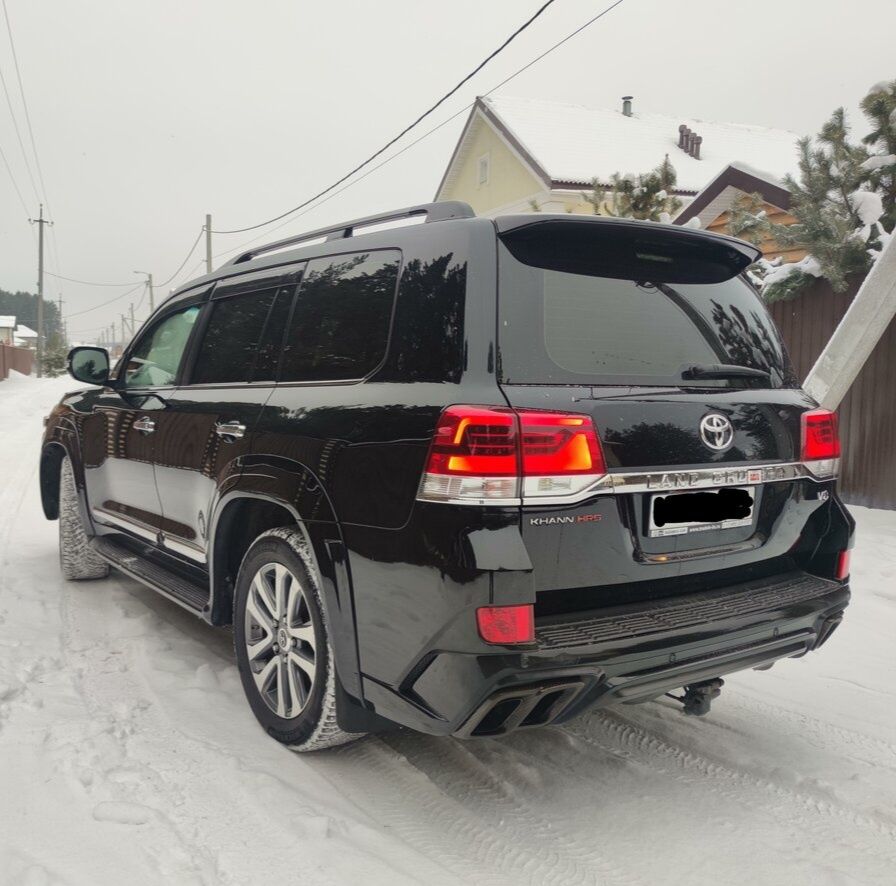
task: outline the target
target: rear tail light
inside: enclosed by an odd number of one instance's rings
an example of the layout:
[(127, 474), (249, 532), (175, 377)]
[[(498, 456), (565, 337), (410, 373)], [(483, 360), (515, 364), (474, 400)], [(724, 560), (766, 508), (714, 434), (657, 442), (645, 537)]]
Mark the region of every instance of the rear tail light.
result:
[(600, 443), (591, 417), (583, 415), (529, 411), (519, 411), (522, 464), (522, 496), (524, 500), (573, 495), (584, 490), (607, 472)]
[(835, 576), (836, 579), (842, 581), (848, 578), (850, 574), (851, 550), (843, 550), (838, 554), (837, 566)]
[(804, 412), (801, 419), (801, 460), (817, 478), (834, 477), (838, 473), (841, 451), (839, 439), (836, 414), (823, 408)]
[(518, 424), (516, 416), (511, 409), (467, 406), (450, 406), (443, 411), (436, 427), (418, 498), (437, 501), (456, 500), (490, 503), (511, 501), (519, 496), (518, 465)]
[(559, 498), (575, 495), (587, 489), (607, 472), (599, 439), (591, 417), (586, 415), (530, 410), (514, 410), (504, 407), (452, 406), (444, 410), (437, 425), (418, 496), (422, 500), (477, 504), (519, 504), (521, 500)]
[(534, 627), (534, 606), (529, 604), (506, 606), (490, 606), (477, 609), (477, 623), (480, 636), (488, 643), (505, 645), (534, 643), (535, 638)]

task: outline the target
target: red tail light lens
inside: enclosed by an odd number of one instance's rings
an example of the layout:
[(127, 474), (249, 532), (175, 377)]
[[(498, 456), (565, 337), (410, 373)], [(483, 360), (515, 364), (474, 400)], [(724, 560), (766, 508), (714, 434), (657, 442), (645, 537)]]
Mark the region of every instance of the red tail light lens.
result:
[(838, 435), (837, 420), (836, 414), (827, 410), (820, 409), (803, 413), (802, 418), (802, 460), (813, 460), (839, 458), (841, 453)]
[(518, 422), (515, 413), (506, 407), (451, 406), (443, 411), (436, 427), (418, 497), (425, 500), (476, 503), (513, 503), (519, 496)]
[(423, 500), (481, 503), (517, 504), (528, 499), (563, 498), (586, 490), (607, 471), (597, 432), (590, 416), (546, 411), (459, 405), (446, 408), (438, 421), (418, 497)]
[(807, 463), (813, 473), (820, 477), (834, 477), (838, 471), (841, 449), (838, 434), (837, 417), (835, 413), (824, 409), (817, 409), (803, 413), (801, 433), (801, 461)]
[(835, 577), (838, 580), (842, 581), (849, 577), (850, 573), (851, 554), (851, 550), (844, 550), (839, 553)]
[(523, 476), (559, 475), (589, 473), (605, 473), (604, 459), (593, 423), (589, 416), (531, 411), (518, 412), (521, 428), (521, 441)]
[(514, 476), (518, 473), (517, 430), (516, 418), (511, 410), (451, 406), (442, 413), (434, 435), (428, 470), (435, 473), (446, 474), (492, 476)]
[(534, 608), (532, 604), (482, 607), (477, 610), (477, 623), (480, 636), (488, 643), (505, 645), (534, 643), (535, 638), (534, 625)]

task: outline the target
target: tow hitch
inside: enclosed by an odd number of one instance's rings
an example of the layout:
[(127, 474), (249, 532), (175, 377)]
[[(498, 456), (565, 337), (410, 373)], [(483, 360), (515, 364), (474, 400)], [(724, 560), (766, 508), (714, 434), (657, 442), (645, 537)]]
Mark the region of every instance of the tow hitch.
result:
[(684, 715), (701, 716), (709, 714), (712, 700), (718, 698), (721, 692), (724, 682), (720, 677), (712, 680), (697, 683), (684, 687), (685, 691), (684, 696), (677, 696), (667, 692), (667, 696), (683, 704), (683, 711)]

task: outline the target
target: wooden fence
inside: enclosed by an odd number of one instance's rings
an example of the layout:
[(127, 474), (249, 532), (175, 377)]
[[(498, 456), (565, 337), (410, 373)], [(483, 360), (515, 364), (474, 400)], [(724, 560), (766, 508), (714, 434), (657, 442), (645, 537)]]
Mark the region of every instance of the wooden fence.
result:
[[(839, 411), (840, 436), (843, 448), (840, 488), (843, 498), (849, 503), (896, 510), (896, 318), (890, 324), (841, 405)], [(858, 288), (858, 282), (843, 293), (834, 293), (826, 281), (818, 280), (797, 299), (771, 304), (770, 310), (782, 334), (799, 378), (805, 378), (852, 301)]]
[(12, 346), (0, 343), (0, 381), (7, 379), (10, 369), (25, 375), (31, 374), (34, 358), (34, 350)]

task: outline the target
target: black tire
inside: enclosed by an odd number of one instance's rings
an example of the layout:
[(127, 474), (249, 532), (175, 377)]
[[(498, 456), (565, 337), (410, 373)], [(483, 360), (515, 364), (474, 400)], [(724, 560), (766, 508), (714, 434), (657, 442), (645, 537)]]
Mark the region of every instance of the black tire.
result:
[[(234, 595), (233, 630), (237, 663), (246, 697), (259, 723), (271, 737), (299, 752), (314, 751), (346, 743), (362, 736), (344, 731), (338, 725), (336, 713), (336, 678), (333, 653), (317, 578), (304, 536), (297, 528), (285, 527), (265, 532), (250, 547), (241, 564)], [(282, 573), (284, 569), (290, 579), (284, 578), (285, 586), (302, 599), (295, 607), (277, 607), (273, 584)], [(261, 651), (250, 658), (249, 643)], [(306, 672), (311, 657), (313, 661), (313, 677)], [(277, 638), (281, 637), (289, 651), (283, 652)], [(301, 658), (306, 662), (301, 668), (293, 665)]]
[(109, 573), (110, 566), (98, 556), (90, 547), (89, 540), (82, 523), (72, 464), (69, 457), (65, 456), (62, 461), (60, 469), (59, 502), (59, 552), (60, 566), (63, 577), (68, 580), (88, 580), (105, 578)]

